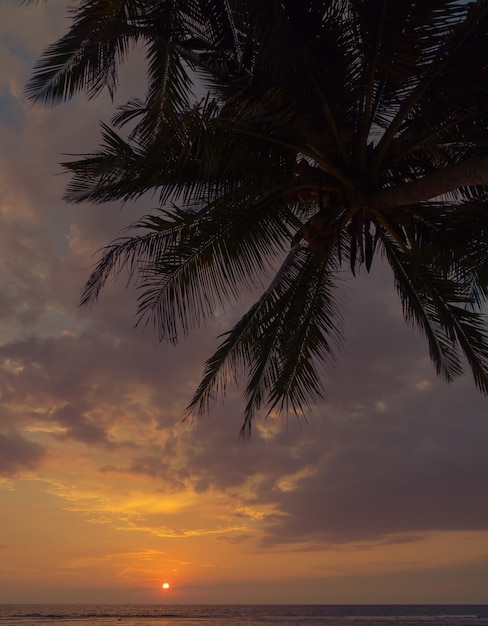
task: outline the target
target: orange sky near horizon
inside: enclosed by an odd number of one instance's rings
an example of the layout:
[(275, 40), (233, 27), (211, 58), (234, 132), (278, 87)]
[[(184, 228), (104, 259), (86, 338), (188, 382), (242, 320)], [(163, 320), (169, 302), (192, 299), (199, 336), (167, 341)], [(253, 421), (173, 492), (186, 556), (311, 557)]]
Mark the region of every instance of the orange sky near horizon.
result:
[[(154, 334), (133, 327), (136, 295), (122, 284), (109, 285), (96, 307), (81, 310), (76, 303), (95, 251), (119, 235), (122, 228), (155, 206), (154, 198), (127, 207), (68, 205), (61, 199), (68, 177), (58, 175), (65, 153), (89, 152), (98, 145), (99, 120), (109, 122), (114, 106), (106, 94), (90, 103), (83, 97), (53, 109), (32, 106), (22, 95), (22, 88), (41, 50), (65, 32), (64, 0), (24, 6), (9, 0), (0, 5), (0, 280), (0, 602), (327, 603), (488, 603), (488, 510), (487, 399), (478, 394), (468, 376), (448, 386), (436, 378), (423, 339), (405, 325), (389, 271), (378, 261), (370, 275), (351, 281), (346, 330), (347, 346), (329, 383), (328, 403), (316, 407), (309, 424), (257, 419), (251, 442), (238, 441), (241, 418), (240, 390), (231, 388), (225, 403), (217, 403), (208, 420), (182, 423), (180, 418), (218, 336), (229, 325), (222, 313), (212, 326), (192, 335), (177, 348), (157, 344)], [(125, 71), (118, 103), (142, 88), (141, 60), (137, 54)]]

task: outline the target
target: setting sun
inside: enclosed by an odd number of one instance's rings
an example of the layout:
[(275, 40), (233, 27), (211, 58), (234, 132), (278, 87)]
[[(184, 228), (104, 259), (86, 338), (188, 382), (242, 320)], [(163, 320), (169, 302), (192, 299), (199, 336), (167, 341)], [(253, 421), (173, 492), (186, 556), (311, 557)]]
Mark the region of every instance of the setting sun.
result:
[(169, 583), (166, 582), (162, 584), (162, 589), (169, 589), (170, 586)]

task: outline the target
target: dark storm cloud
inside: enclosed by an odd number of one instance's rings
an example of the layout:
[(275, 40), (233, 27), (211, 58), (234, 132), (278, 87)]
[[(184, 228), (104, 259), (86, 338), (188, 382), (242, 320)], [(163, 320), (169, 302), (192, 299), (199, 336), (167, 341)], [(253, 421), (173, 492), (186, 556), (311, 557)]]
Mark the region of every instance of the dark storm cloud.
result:
[(22, 471), (36, 469), (45, 455), (45, 449), (41, 446), (28, 440), (15, 431), (4, 434), (0, 433), (0, 475), (13, 476)]
[[(333, 403), (307, 427), (283, 431), (267, 441), (257, 433), (249, 445), (230, 442), (228, 425), (217, 416), (205, 423), (203, 436), (206, 443), (199, 448), (195, 441), (188, 442), (190, 462), (186, 469), (193, 484), (203, 490), (212, 488), (235, 494), (236, 500), (251, 510), (273, 505), (275, 513), (268, 516), (263, 526), (265, 533), (264, 545), (303, 543), (324, 544), (355, 542), (405, 543), (415, 541), (422, 533), (439, 530), (483, 530), (488, 528), (488, 504), (485, 496), (488, 479), (488, 463), (485, 446), (488, 434), (488, 425), (483, 409), (474, 402), (459, 415), (455, 394), (440, 385), (433, 390), (439, 395), (446, 395), (445, 407), (432, 414), (399, 414), (366, 412), (360, 416), (342, 415), (340, 420), (329, 419), (325, 411), (335, 409)], [(247, 481), (254, 481), (255, 489), (251, 495), (246, 489)], [(290, 489), (285, 485), (290, 476)]]
[[(413, 533), (440, 530), (484, 530), (488, 528), (488, 501), (484, 496), (488, 479), (488, 462), (484, 443), (488, 435), (488, 423), (484, 412), (474, 404), (465, 407), (465, 414), (458, 414), (455, 408), (448, 412), (447, 400), (445, 413), (435, 415), (415, 414), (394, 415), (386, 413), (345, 420), (342, 425), (336, 424), (332, 440), (329, 435), (327, 450), (311, 473), (300, 480), (295, 490), (274, 494), (280, 516), (271, 521), (266, 533), (266, 543), (285, 543), (294, 541), (337, 542), (376, 540), (394, 533)], [(260, 492), (258, 501), (269, 501), (269, 493)], [(445, 395), (456, 405), (455, 395), (444, 390)]]

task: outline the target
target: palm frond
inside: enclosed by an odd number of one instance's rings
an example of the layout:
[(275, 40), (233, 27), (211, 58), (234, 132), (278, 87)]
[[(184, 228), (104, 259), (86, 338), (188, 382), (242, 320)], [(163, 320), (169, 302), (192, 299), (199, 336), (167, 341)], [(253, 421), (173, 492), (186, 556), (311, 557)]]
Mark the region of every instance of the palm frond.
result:
[(484, 316), (480, 313), (469, 309), (473, 304), (471, 293), (465, 289), (464, 285), (450, 276), (439, 274), (434, 266), (418, 262), (414, 255), (407, 255), (398, 249), (384, 236), (382, 240), (388, 260), (394, 272), (396, 287), (401, 299), (406, 320), (417, 325), (427, 337), (431, 358), (438, 374), (442, 375), (447, 381), (451, 381), (463, 372), (462, 358), (458, 346), (462, 349), (472, 370), (475, 382), (482, 391), (488, 394), (488, 335), (485, 329)]
[(26, 93), (30, 99), (52, 105), (70, 98), (85, 89), (90, 97), (94, 97), (106, 86), (112, 95), (116, 89), (118, 64), (125, 59), (131, 46), (141, 37), (141, 33), (132, 22), (137, 21), (140, 11), (139, 2), (126, 0), (108, 4), (102, 0), (84, 0), (78, 9), (74, 11), (73, 24), (69, 32), (57, 42), (47, 48), (41, 59), (34, 68), (34, 72), (25, 89)]
[[(168, 115), (158, 121), (158, 131), (149, 139), (144, 136), (140, 141), (138, 131), (134, 131), (131, 141), (127, 141), (106, 125), (102, 125), (103, 149), (80, 160), (63, 163), (75, 175), (68, 186), (66, 197), (71, 202), (87, 201), (102, 202), (109, 200), (131, 199), (148, 191), (160, 191), (160, 203), (183, 201), (184, 205), (205, 202), (215, 194), (223, 194), (245, 187), (276, 187), (292, 177), (296, 164), (297, 146), (293, 146), (293, 137), (306, 127), (303, 120), (295, 119), (292, 112), (284, 111), (274, 117), (265, 103), (260, 108), (249, 103), (238, 108), (243, 118), (237, 123), (229, 109), (221, 111), (216, 101), (206, 101), (191, 109)], [(121, 111), (117, 121), (122, 124), (139, 115), (139, 101)], [(284, 132), (292, 138), (269, 141), (270, 135), (276, 134), (279, 138)]]
[(231, 213), (222, 211), (224, 201), (220, 200), (194, 212), (175, 208), (147, 218), (133, 226), (149, 231), (140, 236), (123, 238), (112, 243), (105, 251), (88, 281), (81, 302), (87, 304), (95, 300), (109, 277), (118, 275), (121, 267), (127, 267), (130, 277), (135, 277), (142, 290), (138, 305), (139, 323), (154, 325), (161, 340), (177, 341), (180, 332), (184, 334), (213, 315), (217, 307), (221, 308), (236, 300), (243, 289), (254, 287), (269, 265), (271, 259), (279, 253), (290, 239), (290, 229), (296, 227), (297, 221), (293, 214), (270, 199), (269, 206), (261, 199), (257, 202), (248, 197)]
[(207, 362), (203, 379), (187, 410), (187, 416), (194, 412), (199, 414), (208, 409), (209, 402), (225, 392), (226, 382), (230, 377), (238, 378), (243, 370), (248, 372), (248, 381), (244, 394), (246, 401), (245, 420), (241, 431), (243, 435), (249, 432), (255, 412), (267, 404), (269, 413), (277, 407), (279, 411), (290, 407), (298, 416), (302, 415), (311, 402), (322, 396), (322, 378), (319, 365), (325, 360), (329, 366), (341, 344), (342, 339), (341, 314), (343, 303), (337, 292), (329, 262), (320, 256), (301, 248), (295, 248), (290, 253), (270, 286), (256, 304), (249, 310), (226, 336), (225, 340), (216, 352)]
[[(427, 63), (424, 72), (418, 71), (417, 76), (413, 83), (413, 89), (409, 86), (408, 82), (404, 83), (409, 92), (401, 91), (397, 88), (395, 96), (399, 105), (397, 112), (393, 119), (388, 122), (387, 129), (380, 141), (375, 152), (374, 167), (377, 170), (393, 140), (412, 111), (419, 106), (422, 100), (430, 91), (434, 90), (437, 83), (452, 72), (453, 65), (466, 56), (465, 52), (470, 40), (479, 32), (479, 20), (485, 21), (488, 13), (488, 8), (484, 2), (476, 2), (473, 6), (464, 5), (453, 0), (449, 2), (443, 2), (444, 8), (438, 8), (436, 12), (436, 19), (424, 22), (428, 25), (427, 34), (435, 43), (431, 52), (427, 46), (425, 47), (431, 53), (426, 56)], [(473, 59), (471, 50), (467, 56)], [(430, 6), (429, 2), (424, 6)]]
[(106, 87), (115, 92), (119, 68), (134, 44), (143, 44), (148, 72), (148, 92), (119, 108), (110, 126), (102, 125), (101, 148), (63, 165), (73, 174), (65, 197), (72, 202), (129, 201), (152, 193), (161, 208), (133, 225), (136, 230), (107, 246), (89, 279), (81, 301), (92, 302), (109, 279), (119, 277), (123, 269), (140, 290), (137, 323), (153, 325), (160, 339), (174, 341), (239, 299), (241, 291), (263, 285), (265, 269), (285, 259), (268, 289), (227, 335), (205, 367), (204, 377), (187, 411), (201, 414), (232, 378), (244, 377), (245, 433), (259, 410), (302, 413), (323, 394), (322, 369), (334, 361), (341, 338), (341, 298), (336, 285), (342, 264), (355, 274), (362, 264), (369, 271), (379, 251), (390, 262), (406, 319), (426, 336), (434, 367), (447, 380), (453, 380), (468, 364), (481, 391), (487, 393), (488, 340), (481, 311), (488, 301), (488, 126), (488, 3), (484, 0), (435, 0), (411, 2), (392, 0), (78, 0), (69, 32), (45, 52), (26, 89), (31, 99), (53, 104), (84, 90), (92, 97)]
[(217, 309), (227, 309), (229, 302), (235, 302), (243, 290), (248, 290), (259, 285), (265, 272), (269, 269), (272, 261), (284, 248), (290, 239), (290, 226), (296, 223), (296, 218), (286, 209), (272, 204), (266, 212), (264, 201), (257, 202), (248, 197), (242, 207), (236, 206), (233, 213), (222, 213), (221, 209), (223, 202), (219, 201), (199, 213), (191, 230), (182, 232), (182, 237), (168, 253), (158, 258), (152, 257), (148, 264), (140, 268), (142, 293), (138, 301), (139, 323), (152, 324), (161, 340), (177, 340), (180, 333), (187, 334), (190, 329), (199, 326), (213, 315)]

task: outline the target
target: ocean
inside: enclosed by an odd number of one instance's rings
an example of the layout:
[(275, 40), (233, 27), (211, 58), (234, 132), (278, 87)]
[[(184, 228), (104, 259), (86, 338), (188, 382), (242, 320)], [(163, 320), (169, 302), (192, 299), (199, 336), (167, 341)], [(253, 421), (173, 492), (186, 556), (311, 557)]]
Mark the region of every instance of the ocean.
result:
[(329, 626), (480, 626), (488, 625), (488, 605), (151, 605), (118, 605), (0, 604), (0, 626), (263, 626), (278, 625), (317, 626), (321, 624)]

